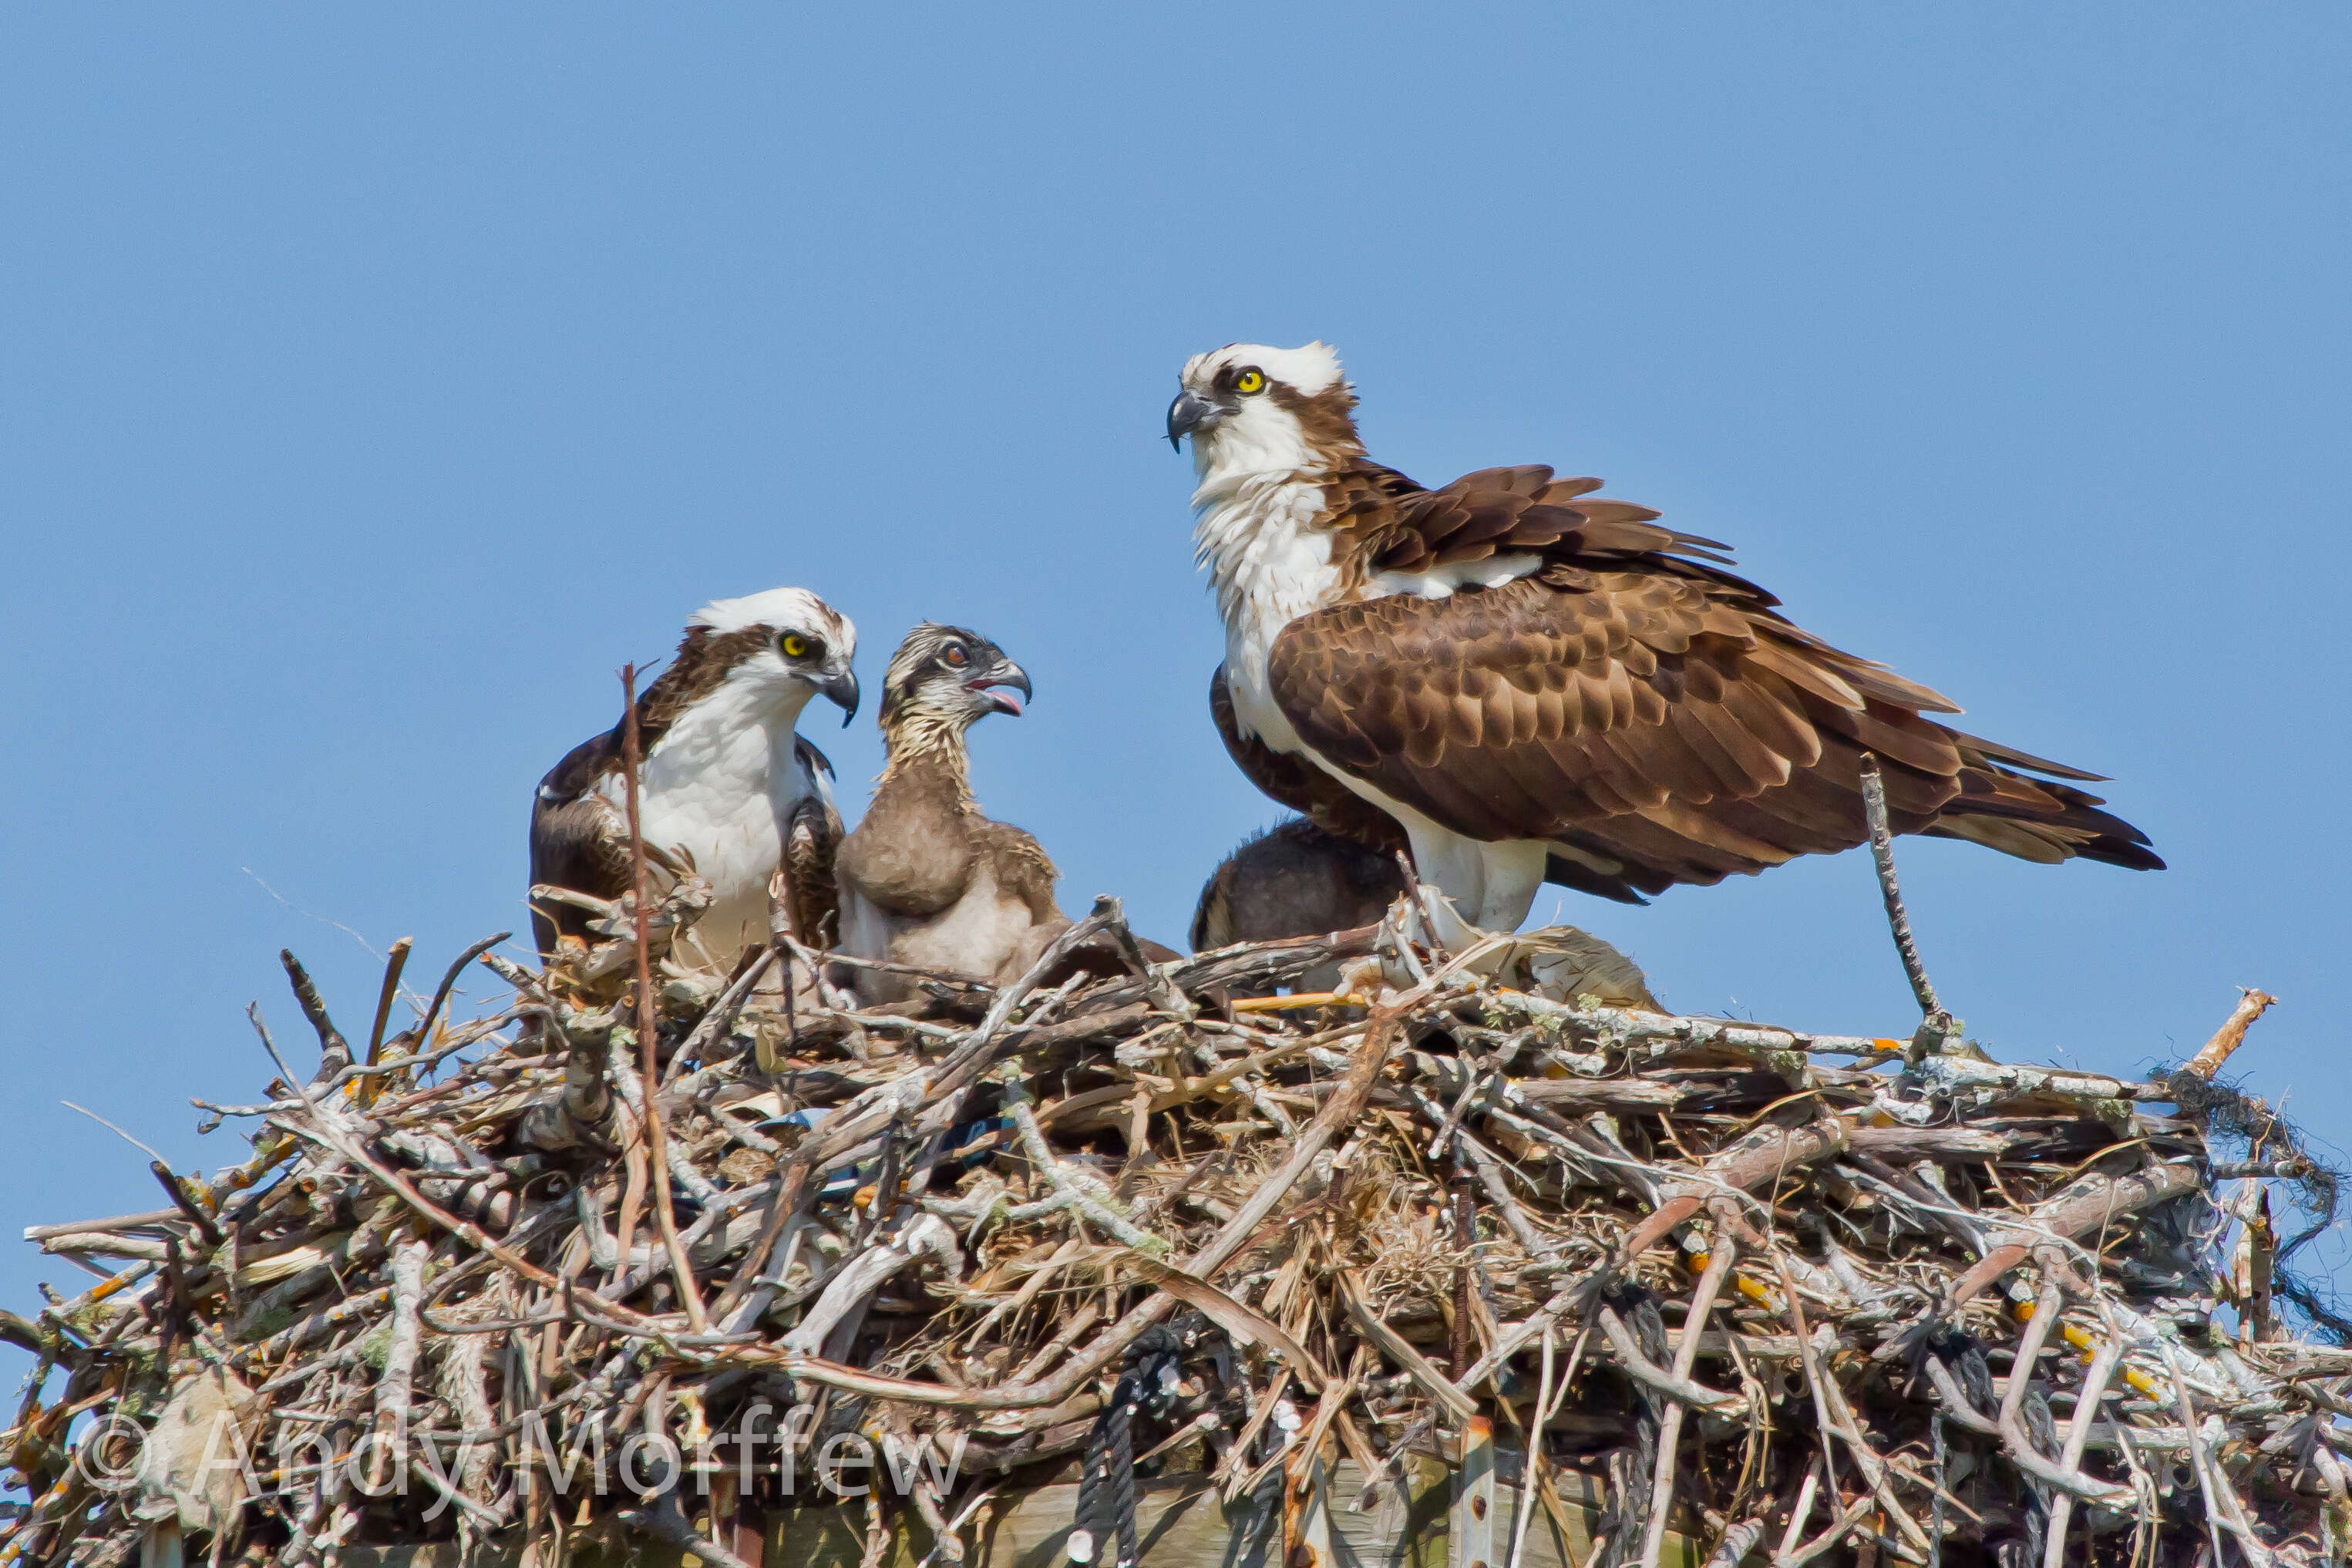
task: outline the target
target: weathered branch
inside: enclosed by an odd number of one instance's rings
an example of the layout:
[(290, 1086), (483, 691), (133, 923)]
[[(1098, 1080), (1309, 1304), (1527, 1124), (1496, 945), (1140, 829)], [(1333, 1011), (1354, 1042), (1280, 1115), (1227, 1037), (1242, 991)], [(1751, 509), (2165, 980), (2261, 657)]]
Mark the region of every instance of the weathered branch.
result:
[(1860, 773), (1873, 856), (1891, 933), (1924, 1020), (1913, 1047), (1914, 1057), (1931, 1053), (1959, 1035), (1960, 1023), (1944, 1008), (1926, 972), (1898, 886), (1884, 782), (1877, 757), (1866, 752), (1861, 756)]

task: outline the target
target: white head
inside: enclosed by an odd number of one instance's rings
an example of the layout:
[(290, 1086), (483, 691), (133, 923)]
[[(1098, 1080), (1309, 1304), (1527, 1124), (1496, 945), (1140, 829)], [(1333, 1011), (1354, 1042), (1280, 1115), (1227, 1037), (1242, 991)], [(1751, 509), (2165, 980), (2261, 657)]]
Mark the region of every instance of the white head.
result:
[(1180, 374), (1180, 393), (1169, 409), (1167, 430), (1172, 446), (1192, 437), (1196, 471), (1204, 481), (1213, 476), (1320, 470), (1340, 457), (1361, 454), (1351, 416), (1355, 399), (1334, 349), (1318, 341), (1292, 350), (1255, 344), (1234, 344), (1191, 358)]
[(656, 686), (672, 685), (682, 707), (723, 685), (747, 685), (772, 691), (776, 702), (796, 714), (811, 695), (822, 694), (845, 710), (845, 726), (858, 708), (859, 689), (852, 667), (856, 636), (851, 620), (803, 588), (782, 587), (741, 597), (713, 601), (690, 617), (677, 657)]

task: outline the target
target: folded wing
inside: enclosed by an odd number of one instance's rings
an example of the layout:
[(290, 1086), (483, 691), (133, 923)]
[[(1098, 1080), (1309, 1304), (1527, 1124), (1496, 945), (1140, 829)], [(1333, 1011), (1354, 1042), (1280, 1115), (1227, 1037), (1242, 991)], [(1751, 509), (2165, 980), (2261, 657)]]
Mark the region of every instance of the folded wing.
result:
[[(535, 793), (530, 831), (530, 884), (571, 889), (607, 900), (618, 900), (633, 887), (633, 870), (625, 824), (620, 812), (593, 786), (617, 757), (618, 744), (610, 734), (601, 734), (574, 748), (543, 777)], [(542, 958), (553, 956), (560, 934), (584, 935), (588, 915), (573, 906), (554, 903), (531, 907), (534, 938)]]
[[(1621, 897), (1763, 869), (1802, 854), (1837, 852), (1864, 839), (1859, 763), (1865, 751), (1882, 759), (1895, 829), (1963, 837), (2035, 861), (2083, 857), (2140, 868), (2161, 866), (2139, 831), (2100, 809), (2099, 798), (2053, 780), (2096, 777), (1953, 731), (1923, 715), (1957, 710), (1935, 692), (1823, 643), (1776, 614), (1771, 595), (1726, 571), (1715, 543), (1655, 527), (1647, 510), (1584, 498), (1593, 480), (1554, 481), (1543, 468), (1486, 470), (1433, 492), (1368, 466), (1337, 483), (1354, 496), (1345, 510), (1379, 587), (1513, 556), (1530, 575), (1434, 599), (1400, 591), (1315, 611), (1286, 626), (1270, 653), (1271, 692), (1303, 740), (1328, 762), (1455, 831), (1482, 840), (1539, 839), (1552, 847), (1552, 879)], [(1259, 779), (1270, 794), (1314, 815), (1312, 805)]]

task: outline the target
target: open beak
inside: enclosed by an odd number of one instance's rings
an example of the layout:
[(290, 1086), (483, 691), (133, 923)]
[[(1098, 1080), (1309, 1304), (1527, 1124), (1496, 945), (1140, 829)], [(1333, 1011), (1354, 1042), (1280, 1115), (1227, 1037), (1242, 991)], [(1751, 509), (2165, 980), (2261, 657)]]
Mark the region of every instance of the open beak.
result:
[[(1000, 661), (980, 675), (966, 682), (967, 689), (985, 694), (994, 710), (1017, 717), (1024, 711), (1024, 700), (1034, 696), (1029, 678), (1018, 665), (1007, 659)], [(1013, 695), (1013, 689), (1019, 690), (1019, 697)]]
[(828, 676), (817, 685), (817, 690), (844, 710), (845, 715), (843, 725), (845, 729), (854, 719), (860, 704), (860, 690), (854, 670), (845, 669)]
[(1172, 447), (1180, 451), (1182, 437), (1213, 423), (1221, 412), (1215, 404), (1187, 390), (1181, 392), (1171, 405), (1167, 418), (1167, 434)]

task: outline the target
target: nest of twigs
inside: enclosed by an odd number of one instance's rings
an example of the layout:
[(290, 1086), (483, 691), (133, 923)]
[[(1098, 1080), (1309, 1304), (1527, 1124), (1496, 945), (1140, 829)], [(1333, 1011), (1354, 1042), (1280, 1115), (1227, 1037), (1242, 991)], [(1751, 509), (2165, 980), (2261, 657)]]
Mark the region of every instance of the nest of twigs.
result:
[[(2192, 1100), (2219, 1060), (2154, 1084), (1990, 1062), (1971, 1046), (1828, 1036), (1617, 1007), (1534, 983), (1547, 935), (1447, 952), (1401, 906), (1383, 927), (1148, 965), (1108, 900), (1069, 937), (1131, 955), (1129, 974), (988, 986), (934, 979), (919, 1003), (863, 1012), (657, 971), (650, 1049), (621, 963), (541, 975), (474, 950), (513, 990), (506, 1008), (352, 1047), (289, 958), (322, 1064), (282, 1072), (262, 1103), (207, 1108), (253, 1130), (253, 1157), (207, 1181), (162, 1170), (168, 1207), (30, 1233), (108, 1279), (1, 1328), (40, 1358), (5, 1448), (23, 1488), (0, 1562), (322, 1561), (366, 1546), (453, 1540), (470, 1554), (660, 1539), (721, 1564), (754, 1550), (735, 1522), (786, 1498), (819, 1503), (844, 1437), (958, 1455), (863, 1500), (865, 1538), (919, 1519), (938, 1560), (977, 1551), (992, 1510), (1028, 1487), (1078, 1480), (1070, 1558), (1112, 1564), (1131, 1553), (1133, 1479), (1192, 1474), (1232, 1497), (1265, 1496), (1289, 1563), (1314, 1558), (1313, 1512), (1374, 1508), (1418, 1455), (1452, 1462), (1487, 1439), (1520, 1451), (1521, 1520), (1598, 1499), (1591, 1568), (1657, 1563), (1667, 1533), (1712, 1561), (2200, 1564), (2342, 1556), (2349, 1352), (2297, 1340), (2274, 1314), (2266, 1182), (2312, 1174), (2281, 1126), (2234, 1167), (2216, 1166)], [(1311, 969), (1366, 955), (1337, 1002), (1274, 995)], [(1523, 1523), (1492, 1567), (1520, 1560)]]

